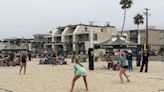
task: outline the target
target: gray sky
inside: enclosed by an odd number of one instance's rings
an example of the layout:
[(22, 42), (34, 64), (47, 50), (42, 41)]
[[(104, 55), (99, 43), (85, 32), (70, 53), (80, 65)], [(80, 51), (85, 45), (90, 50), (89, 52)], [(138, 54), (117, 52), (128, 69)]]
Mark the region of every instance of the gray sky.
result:
[[(111, 25), (116, 26), (117, 30), (121, 30), (122, 23), (123, 19), (123, 11), (120, 6), (119, 3), (120, 0), (0, 0), (0, 39), (12, 37), (32, 37), (33, 34), (38, 33), (46, 33), (50, 31), (51, 30), (55, 30), (56, 27), (60, 26), (64, 26), (70, 24), (74, 24), (83, 23), (88, 24), (90, 20), (91, 21), (95, 21), (95, 23), (93, 24), (100, 25), (105, 25), (106, 22), (110, 22)], [(133, 24), (133, 17), (134, 17), (136, 13), (142, 13), (144, 12), (144, 8), (149, 8), (151, 14), (149, 18), (149, 25), (155, 25), (157, 29), (158, 28), (160, 29), (164, 29), (163, 21), (164, 11), (164, 0), (133, 0), (133, 4), (131, 8), (127, 10), (127, 18), (125, 26), (125, 30), (130, 29), (136, 29), (136, 25)], [(145, 28), (144, 24), (141, 28)]]

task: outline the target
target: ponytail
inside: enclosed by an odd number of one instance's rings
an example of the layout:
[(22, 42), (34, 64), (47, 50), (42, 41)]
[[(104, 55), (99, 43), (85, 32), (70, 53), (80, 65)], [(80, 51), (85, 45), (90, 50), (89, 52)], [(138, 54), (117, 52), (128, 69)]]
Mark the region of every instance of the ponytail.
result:
[(83, 66), (84, 65), (80, 64), (79, 57), (77, 55), (75, 58), (75, 63), (80, 65), (82, 68)]

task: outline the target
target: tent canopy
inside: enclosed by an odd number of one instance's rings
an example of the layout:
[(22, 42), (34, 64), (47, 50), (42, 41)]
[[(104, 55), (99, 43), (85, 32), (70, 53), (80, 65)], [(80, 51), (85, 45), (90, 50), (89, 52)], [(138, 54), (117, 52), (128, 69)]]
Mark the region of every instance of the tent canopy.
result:
[(95, 45), (98, 45), (102, 47), (103, 48), (125, 48), (128, 46), (126, 45), (131, 46), (136, 46), (140, 44), (138, 44), (127, 40), (121, 36), (118, 35), (118, 36), (113, 37), (110, 39), (101, 43)]

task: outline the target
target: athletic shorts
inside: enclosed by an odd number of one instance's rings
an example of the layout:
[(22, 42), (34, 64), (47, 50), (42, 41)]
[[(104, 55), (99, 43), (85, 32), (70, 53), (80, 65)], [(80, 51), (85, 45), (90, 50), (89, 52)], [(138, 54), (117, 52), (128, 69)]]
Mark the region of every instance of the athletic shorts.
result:
[(121, 68), (129, 69), (128, 68), (128, 66), (121, 66)]

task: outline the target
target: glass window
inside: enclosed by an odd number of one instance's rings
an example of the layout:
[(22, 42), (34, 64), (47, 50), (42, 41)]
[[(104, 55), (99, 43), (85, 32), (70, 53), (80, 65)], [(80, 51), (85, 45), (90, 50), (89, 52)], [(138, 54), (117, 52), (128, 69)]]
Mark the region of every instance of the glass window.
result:
[(101, 29), (101, 32), (103, 32), (103, 29)]
[(93, 40), (97, 40), (97, 34), (93, 34)]
[(85, 31), (88, 31), (87, 27), (85, 27)]

